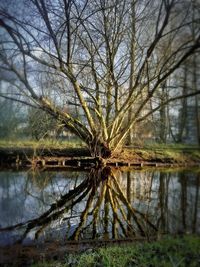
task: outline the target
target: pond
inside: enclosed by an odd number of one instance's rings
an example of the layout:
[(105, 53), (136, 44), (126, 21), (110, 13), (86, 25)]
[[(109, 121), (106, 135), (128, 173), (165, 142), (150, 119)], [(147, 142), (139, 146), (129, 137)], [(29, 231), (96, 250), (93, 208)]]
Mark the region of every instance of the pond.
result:
[(124, 170), (107, 168), (101, 169), (92, 169), (86, 172), (74, 171), (41, 171), (37, 170), (21, 171), (0, 171), (0, 246), (15, 244), (15, 242), (25, 244), (59, 240), (60, 243), (69, 240), (107, 240), (133, 238), (148, 238), (164, 234), (200, 233), (200, 199), (199, 195), (200, 181), (200, 170), (186, 170), (182, 171), (168, 170), (161, 171), (157, 170)]

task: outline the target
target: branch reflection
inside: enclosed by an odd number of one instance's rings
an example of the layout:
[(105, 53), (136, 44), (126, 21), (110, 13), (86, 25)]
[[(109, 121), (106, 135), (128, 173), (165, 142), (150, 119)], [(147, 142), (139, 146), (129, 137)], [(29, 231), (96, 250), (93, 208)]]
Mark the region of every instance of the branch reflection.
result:
[[(193, 233), (198, 232), (199, 183), (199, 173), (194, 179), (195, 190), (188, 190), (189, 183), (187, 177), (182, 174), (178, 175), (176, 180), (170, 173), (154, 172), (143, 172), (139, 173), (129, 172), (124, 173), (118, 170), (107, 167), (103, 169), (93, 169), (81, 179), (77, 176), (73, 178), (73, 186), (67, 180), (62, 187), (57, 180), (53, 182), (50, 176), (42, 180), (41, 173), (39, 178), (35, 175), (31, 178), (29, 173), (26, 183), (25, 192), (37, 201), (40, 199), (41, 203), (46, 207), (44, 212), (35, 218), (6, 227), (0, 229), (0, 233), (8, 233), (14, 231), (17, 237), (15, 241), (22, 242), (29, 238), (43, 240), (50, 236), (55, 239), (60, 235), (63, 240), (102, 239), (106, 240), (111, 239), (143, 237), (148, 238), (168, 232), (179, 231), (187, 232), (191, 227)], [(188, 224), (187, 216), (191, 216), (187, 212), (188, 198), (192, 199), (193, 208), (192, 221), (191, 225)], [(29, 178), (40, 190), (40, 195), (35, 195), (31, 190), (29, 184)], [(170, 213), (174, 213), (175, 207), (182, 209), (178, 220)], [(53, 201), (53, 196), (46, 198), (44, 190), (47, 186), (51, 188), (48, 194), (56, 195)], [(52, 203), (47, 209), (47, 199), (51, 199)], [(55, 194), (58, 190), (60, 196)], [(176, 185), (180, 184), (180, 190)], [(194, 195), (191, 196), (188, 192)]]

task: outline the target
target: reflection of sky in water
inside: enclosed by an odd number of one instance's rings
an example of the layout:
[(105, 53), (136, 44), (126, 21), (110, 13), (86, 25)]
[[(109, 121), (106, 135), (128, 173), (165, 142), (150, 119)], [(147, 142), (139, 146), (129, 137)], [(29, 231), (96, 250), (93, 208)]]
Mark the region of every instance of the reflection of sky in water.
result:
[(80, 183), (83, 178), (81, 178), (76, 174), (71, 175), (71, 173), (47, 173), (47, 172), (35, 174), (34, 173), (18, 172), (0, 172), (0, 223), (1, 227), (5, 227), (9, 225), (16, 224), (37, 217), (48, 209), (50, 205), (60, 198), (60, 196), (66, 193), (76, 185)]
[[(115, 176), (120, 187), (118, 192), (111, 177), (107, 186), (114, 198), (115, 194), (119, 195), (119, 201), (116, 212), (120, 213), (118, 218), (125, 226), (125, 217), (118, 211), (122, 208), (128, 215), (128, 210), (126, 202), (120, 202), (120, 194), (123, 194), (130, 202), (133, 208), (140, 212), (148, 215), (149, 220), (163, 232), (200, 232), (199, 225), (200, 218), (199, 215), (199, 189), (198, 184), (200, 179), (200, 175), (191, 172), (183, 173), (173, 172), (165, 173), (146, 171), (138, 172), (140, 171), (126, 173), (115, 170)], [(38, 217), (46, 211), (50, 209), (52, 203), (56, 203), (63, 196), (81, 184), (89, 175), (89, 173), (73, 172), (13, 172), (0, 172), (0, 226), (4, 227), (27, 221)], [(64, 211), (59, 218), (51, 222), (50, 227), (64, 229), (66, 235), (67, 231), (72, 233), (77, 226), (81, 221), (80, 217), (83, 213), (87, 204), (88, 194), (80, 200), (80, 202), (73, 206), (73, 209)], [(100, 183), (98, 188), (95, 189), (93, 199), (86, 215), (87, 217), (83, 225), (84, 237), (90, 237), (93, 230), (93, 215), (91, 211), (97, 203), (102, 189), (102, 183)], [(104, 198), (99, 208), (98, 222), (96, 226), (97, 230), (97, 234), (106, 231), (105, 222), (105, 200)], [(113, 223), (113, 214), (112, 205), (109, 204), (108, 212), (109, 218), (107, 223), (109, 231), (112, 231)], [(118, 228), (120, 235), (122, 235), (123, 226)], [(70, 200), (66, 205), (73, 203), (74, 200)], [(113, 187), (115, 191), (111, 191)], [(56, 235), (59, 235), (57, 230)]]

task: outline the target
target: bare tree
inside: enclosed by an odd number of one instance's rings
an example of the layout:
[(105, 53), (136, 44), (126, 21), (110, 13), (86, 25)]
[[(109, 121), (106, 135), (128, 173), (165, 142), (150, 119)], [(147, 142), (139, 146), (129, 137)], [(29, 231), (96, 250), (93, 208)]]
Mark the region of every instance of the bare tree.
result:
[[(82, 139), (89, 147), (92, 155), (109, 157), (113, 151), (122, 145), (130, 130), (139, 123), (168, 103), (174, 100), (199, 93), (200, 91), (181, 93), (171, 92), (169, 98), (161, 103), (157, 103), (149, 110), (150, 103), (162, 84), (177, 70), (186, 59), (199, 50), (200, 44), (200, 34), (199, 19), (193, 19), (191, 15), (192, 9), (190, 1), (170, 0), (155, 1), (151, 0), (136, 1), (124, 0), (97, 0), (93, 1), (83, 0), (79, 1), (71, 0), (50, 1), (46, 0), (18, 0), (17, 2), (24, 10), (18, 15), (16, 9), (7, 2), (0, 5), (1, 46), (0, 48), (1, 68), (7, 71), (12, 71), (18, 80), (14, 85), (17, 91), (23, 95), (23, 103), (44, 110), (55, 118), (62, 125)], [(39, 78), (47, 80), (47, 75), (52, 89), (47, 91), (38, 81)], [(69, 104), (79, 108), (81, 116), (78, 117), (68, 109)], [(192, 22), (196, 26), (192, 37), (188, 29)], [(14, 100), (15, 96), (8, 96)]]
[[(198, 71), (199, 55), (195, 54), (193, 55), (192, 64), (193, 69), (192, 73), (193, 75), (193, 79), (192, 86), (194, 91), (197, 91), (198, 89), (198, 82), (199, 80), (198, 75)], [(196, 120), (197, 138), (197, 142), (200, 146), (200, 100), (198, 95), (195, 95), (195, 114)], [(200, 3), (197, 2), (199, 1), (193, 0), (192, 3), (193, 8), (192, 9), (192, 15), (193, 21), (200, 16)], [(195, 41), (195, 34), (196, 28), (194, 23), (192, 23), (192, 35)]]

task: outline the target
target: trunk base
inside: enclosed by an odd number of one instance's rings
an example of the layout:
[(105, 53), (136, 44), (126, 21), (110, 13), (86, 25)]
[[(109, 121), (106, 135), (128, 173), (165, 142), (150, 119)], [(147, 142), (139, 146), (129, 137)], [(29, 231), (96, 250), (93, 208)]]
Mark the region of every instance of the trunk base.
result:
[(110, 157), (111, 157), (112, 153), (111, 149), (109, 147), (105, 142), (101, 142), (101, 143), (90, 144), (89, 150), (91, 151), (91, 155), (95, 157), (100, 157), (106, 159)]

